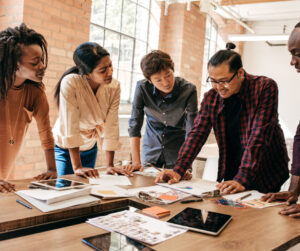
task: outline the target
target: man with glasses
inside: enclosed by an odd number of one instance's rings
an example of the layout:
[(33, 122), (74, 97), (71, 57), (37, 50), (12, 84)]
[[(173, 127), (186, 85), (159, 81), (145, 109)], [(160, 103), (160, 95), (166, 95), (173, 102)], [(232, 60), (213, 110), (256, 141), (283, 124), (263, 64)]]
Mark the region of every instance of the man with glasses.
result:
[(219, 50), (208, 62), (208, 70), (209, 76), (207, 80), (214, 87), (205, 94), (200, 110), (195, 120), (194, 125), (179, 152), (179, 156), (173, 171), (166, 170), (157, 176), (156, 182), (168, 181), (169, 184), (177, 182), (181, 179), (186, 169), (189, 168), (204, 144), (212, 128), (213, 128), (219, 148), (219, 165), (217, 181), (219, 182), (218, 188), (222, 194), (234, 193), (252, 189), (262, 192), (277, 192), (288, 177), (288, 157), (283, 133), (278, 121), (278, 92), (277, 85), (274, 80), (263, 76), (254, 76), (247, 73), (243, 68), (241, 58), (239, 54), (231, 50), (235, 48), (234, 44), (228, 42), (226, 50)]

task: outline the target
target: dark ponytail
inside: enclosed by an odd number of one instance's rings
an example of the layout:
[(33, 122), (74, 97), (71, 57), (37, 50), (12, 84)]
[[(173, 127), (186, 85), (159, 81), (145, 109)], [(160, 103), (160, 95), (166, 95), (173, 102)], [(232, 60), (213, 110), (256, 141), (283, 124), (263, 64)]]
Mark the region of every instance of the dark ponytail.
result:
[(227, 43), (226, 44), (226, 49), (228, 50), (232, 50), (236, 48), (236, 45), (234, 43), (230, 42), (229, 42)]
[(208, 69), (210, 65), (214, 67), (220, 65), (225, 62), (226, 63), (228, 63), (230, 68), (230, 72), (234, 72), (243, 67), (241, 56), (236, 52), (232, 50), (236, 48), (235, 44), (228, 42), (226, 45), (226, 50), (220, 50), (213, 55), (210, 59), (208, 63)]
[[(16, 76), (17, 66), (19, 61), (22, 54), (23, 46), (35, 45), (39, 45), (42, 51), (42, 61), (46, 69), (48, 60), (47, 43), (44, 37), (39, 33), (34, 30), (29, 28), (23, 23), (21, 25), (14, 28), (8, 28), (0, 32), (0, 100), (5, 100), (7, 95), (8, 91), (14, 83)], [(33, 82), (32, 80), (28, 82)]]
[(100, 62), (103, 57), (111, 55), (105, 50), (105, 49), (98, 44), (94, 42), (87, 42), (78, 46), (74, 52), (73, 56), (73, 60), (76, 66), (74, 66), (69, 69), (65, 72), (64, 73), (58, 82), (55, 88), (54, 99), (55, 99), (58, 106), (59, 108), (59, 98), (61, 83), (62, 80), (65, 76), (73, 73), (81, 75), (85, 75), (91, 73), (97, 66)]

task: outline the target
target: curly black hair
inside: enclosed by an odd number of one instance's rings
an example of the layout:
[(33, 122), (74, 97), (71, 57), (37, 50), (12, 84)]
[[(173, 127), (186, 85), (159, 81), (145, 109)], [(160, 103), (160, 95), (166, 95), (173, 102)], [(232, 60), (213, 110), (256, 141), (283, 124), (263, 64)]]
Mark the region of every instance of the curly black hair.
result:
[(44, 37), (39, 33), (34, 30), (29, 28), (23, 23), (22, 24), (13, 28), (8, 28), (0, 32), (0, 100), (5, 100), (7, 95), (8, 90), (10, 89), (14, 82), (16, 77), (16, 73), (18, 65), (19, 60), (22, 55), (23, 46), (26, 46), (35, 44), (40, 46), (42, 50), (42, 60), (46, 69), (48, 61), (47, 43)]

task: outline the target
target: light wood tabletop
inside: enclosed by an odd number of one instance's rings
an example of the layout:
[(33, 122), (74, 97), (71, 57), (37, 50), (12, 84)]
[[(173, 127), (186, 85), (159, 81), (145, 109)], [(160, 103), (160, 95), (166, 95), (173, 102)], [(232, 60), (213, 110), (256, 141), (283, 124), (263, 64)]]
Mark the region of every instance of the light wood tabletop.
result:
[[(152, 247), (156, 250), (257, 250), (284, 250), (300, 242), (300, 220), (279, 215), (278, 212), (284, 206), (280, 206), (263, 209), (255, 209), (251, 208), (241, 209), (235, 208), (228, 206), (221, 206), (212, 201), (212, 199), (206, 199), (202, 202), (186, 204), (177, 203), (163, 206), (171, 210), (171, 215), (161, 220), (167, 220), (171, 217), (187, 207), (192, 207), (232, 215), (233, 219), (220, 235), (216, 237), (190, 231)], [(0, 235), (8, 231), (15, 229), (24, 228), (40, 224), (48, 223), (70, 217), (71, 221), (75, 213), (83, 216), (97, 212), (103, 212), (125, 207), (138, 200), (134, 198), (104, 201), (102, 200), (92, 205), (83, 205), (47, 213), (43, 213), (34, 208), (31, 210), (17, 204), (15, 200), (19, 197), (14, 194), (1, 194), (0, 206), (1, 210), (0, 219)], [(76, 224), (75, 220), (75, 225), (64, 226), (54, 229), (39, 232), (15, 238), (11, 238), (0, 242), (0, 250), (92, 250), (81, 242), (81, 238), (98, 234), (106, 231), (83, 222)], [(154, 185), (153, 178), (136, 175), (131, 180), (134, 187)], [(15, 182), (17, 189), (22, 189), (27, 187), (29, 180), (24, 180)], [(134, 204), (138, 207), (143, 204)], [(77, 179), (82, 181), (81, 177)]]

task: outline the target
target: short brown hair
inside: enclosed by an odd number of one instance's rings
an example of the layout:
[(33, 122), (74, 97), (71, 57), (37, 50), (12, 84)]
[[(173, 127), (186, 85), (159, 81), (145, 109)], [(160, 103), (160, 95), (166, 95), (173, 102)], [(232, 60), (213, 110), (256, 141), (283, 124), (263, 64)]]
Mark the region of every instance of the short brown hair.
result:
[(142, 59), (140, 64), (143, 74), (146, 79), (150, 80), (150, 77), (154, 74), (160, 72), (169, 68), (173, 70), (174, 72), (174, 63), (169, 54), (159, 50), (153, 50), (153, 51), (145, 55)]

